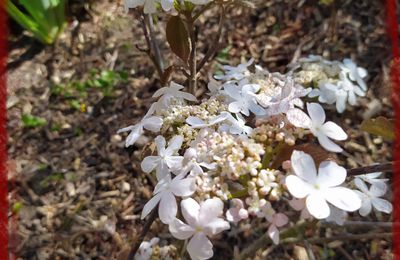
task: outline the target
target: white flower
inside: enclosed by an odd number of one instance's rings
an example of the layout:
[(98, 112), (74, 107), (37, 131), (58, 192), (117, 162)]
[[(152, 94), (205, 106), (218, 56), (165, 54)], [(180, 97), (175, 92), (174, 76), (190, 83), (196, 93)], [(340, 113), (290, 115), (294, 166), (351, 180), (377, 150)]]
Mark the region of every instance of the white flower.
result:
[(158, 212), (160, 219), (163, 223), (168, 224), (176, 217), (177, 209), (177, 205), (175, 197), (176, 196), (184, 197), (192, 195), (195, 191), (196, 187), (195, 182), (195, 178), (184, 178), (183, 174), (176, 176), (171, 182), (171, 177), (167, 176), (163, 179), (159, 181), (154, 190), (154, 197), (148, 201), (144, 207), (142, 212), (141, 219), (145, 218), (155, 207), (159, 204)]
[(169, 87), (164, 87), (156, 91), (153, 95), (153, 97), (158, 98), (160, 99), (152, 105), (154, 105), (154, 110), (156, 110), (158, 114), (159, 113), (164, 109), (168, 108), (172, 99), (193, 101), (197, 101), (196, 97), (189, 93), (180, 90), (184, 88), (184, 87), (172, 81)]
[(382, 189), (386, 188), (386, 186), (385, 182), (386, 182), (390, 179), (378, 179), (379, 176), (382, 175), (382, 172), (375, 172), (373, 173), (372, 173), (360, 175), (355, 176), (356, 179), (359, 179), (372, 185), (377, 185), (382, 187)]
[(223, 203), (219, 198), (207, 199), (199, 205), (194, 199), (190, 198), (181, 201), (181, 206), (182, 214), (187, 223), (187, 224), (176, 218), (169, 224), (169, 230), (174, 237), (182, 240), (191, 238), (187, 246), (188, 252), (192, 259), (208, 259), (213, 256), (212, 243), (208, 238), (230, 228), (229, 222), (225, 221), (221, 217), (223, 213)]
[(153, 247), (159, 242), (159, 238), (155, 237), (156, 238), (152, 238), (149, 242), (145, 241), (141, 243), (139, 248), (134, 258), (136, 260), (148, 260), (151, 258), (153, 251)]
[(385, 194), (387, 189), (386, 185), (384, 186), (372, 184), (369, 190), (367, 186), (361, 179), (355, 178), (354, 182), (358, 189), (362, 191), (356, 191), (362, 200), (362, 205), (359, 211), (360, 215), (366, 216), (372, 211), (372, 206), (378, 211), (390, 214), (392, 211), (392, 205), (389, 201), (379, 198)]
[(222, 112), (221, 115), (226, 115), (225, 120), (230, 124), (221, 124), (220, 128), (219, 129), (220, 131), (229, 132), (230, 134), (237, 135), (244, 135), (248, 136), (252, 134), (253, 129), (245, 124), (246, 122), (244, 118), (239, 114), (235, 114), (236, 118), (231, 115), (233, 114), (226, 112)]
[(154, 132), (158, 132), (163, 124), (163, 120), (160, 117), (152, 116), (151, 117), (145, 118), (141, 120), (138, 124), (129, 126), (118, 130), (117, 133), (121, 133), (123, 132), (130, 131), (130, 132), (125, 142), (125, 146), (128, 147), (132, 145), (137, 141), (140, 136), (144, 134), (144, 128), (150, 131)]
[(182, 170), (180, 174), (186, 174), (190, 172), (190, 176), (191, 176), (195, 177), (204, 173), (202, 167), (211, 170), (216, 168), (216, 164), (215, 162), (210, 164), (203, 162), (197, 162), (197, 150), (191, 147), (185, 151), (184, 157), (184, 161), (183, 161), (185, 165)]
[(139, 6), (144, 6), (144, 13), (149, 14), (151, 13), (155, 13), (157, 10), (157, 3), (160, 1), (158, 0), (125, 0), (124, 3), (125, 9), (126, 11), (130, 9), (131, 8), (135, 8)]
[(244, 208), (244, 204), (242, 200), (235, 198), (231, 200), (231, 207), (230, 209), (226, 211), (226, 217), (228, 221), (233, 222), (236, 224), (237, 223), (242, 220), (247, 219), (249, 216), (248, 211)]
[(254, 59), (250, 59), (248, 62), (241, 64), (235, 67), (226, 65), (224, 66), (223, 67), (225, 71), (225, 75), (219, 75), (213, 76), (216, 78), (214, 79), (223, 80), (232, 80), (232, 79), (236, 80), (240, 80), (246, 77), (249, 73), (248, 67), (254, 62)]
[(334, 152), (339, 152), (343, 151), (342, 148), (329, 139), (330, 138), (336, 140), (347, 140), (347, 135), (340, 126), (335, 123), (331, 121), (324, 123), (326, 118), (325, 116), (325, 112), (322, 107), (322, 106), (317, 103), (307, 103), (307, 109), (309, 116), (299, 109), (294, 108), (287, 112), (287, 118), (294, 126), (303, 128), (308, 129), (317, 137), (319, 142), (326, 150)]
[(347, 188), (338, 186), (345, 181), (347, 173), (344, 168), (331, 161), (325, 161), (320, 164), (318, 171), (318, 176), (314, 161), (310, 155), (300, 151), (294, 151), (291, 157), (291, 162), (295, 175), (290, 175), (286, 177), (286, 185), (290, 193), (297, 198), (306, 198), (306, 206), (311, 215), (318, 219), (322, 219), (327, 218), (330, 214), (330, 209), (327, 201), (340, 209), (347, 211), (353, 211), (358, 210), (361, 206), (361, 200), (355, 192)]
[(162, 136), (156, 136), (155, 141), (157, 148), (157, 156), (149, 156), (144, 159), (141, 164), (141, 167), (144, 172), (149, 173), (156, 169), (157, 180), (162, 180), (165, 176), (169, 175), (170, 171), (175, 172), (181, 170), (183, 157), (175, 154), (179, 151), (183, 142), (183, 136), (175, 136), (171, 139), (167, 148), (166, 148), (166, 139)]
[(266, 114), (265, 110), (257, 103), (257, 99), (256, 94), (260, 89), (260, 85), (254, 84), (246, 84), (238, 86), (234, 84), (228, 84), (224, 86), (224, 92), (234, 100), (228, 105), (228, 110), (233, 113), (241, 113), (247, 116), (249, 116), (251, 112), (259, 116)]
[(357, 82), (358, 85), (366, 92), (367, 88), (365, 81), (363, 80), (368, 74), (368, 73), (365, 69), (361, 67), (357, 67), (357, 65), (350, 59), (344, 59), (342, 64), (339, 65), (342, 70), (346, 73), (347, 73), (350, 79), (351, 80)]

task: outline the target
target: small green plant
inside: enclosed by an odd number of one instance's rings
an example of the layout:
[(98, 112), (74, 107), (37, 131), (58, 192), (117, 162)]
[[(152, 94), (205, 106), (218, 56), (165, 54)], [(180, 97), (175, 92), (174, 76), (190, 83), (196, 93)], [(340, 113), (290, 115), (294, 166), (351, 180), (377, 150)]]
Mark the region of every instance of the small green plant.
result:
[[(67, 23), (65, 13), (67, 0), (18, 0), (18, 5), (15, 4), (15, 1), (10, 0), (6, 0), (6, 9), (9, 15), (24, 28), (33, 34), (36, 39), (45, 44), (52, 44), (65, 27)], [(19, 6), (20, 5), (24, 10), (20, 10)]]
[(90, 73), (88, 80), (82, 81), (73, 81), (68, 84), (64, 85), (57, 85), (52, 88), (52, 93), (55, 95), (64, 97), (69, 99), (69, 104), (71, 108), (78, 110), (85, 111), (86, 107), (84, 98), (86, 98), (90, 89), (97, 89), (106, 97), (112, 96), (115, 86), (120, 83), (126, 83), (128, 80), (128, 73), (121, 71), (115, 71), (107, 70), (103, 71), (93, 70)]
[(47, 122), (45, 119), (38, 117), (33, 116), (28, 114), (23, 114), (22, 116), (22, 120), (24, 127), (29, 128), (34, 128), (43, 126), (47, 124)]

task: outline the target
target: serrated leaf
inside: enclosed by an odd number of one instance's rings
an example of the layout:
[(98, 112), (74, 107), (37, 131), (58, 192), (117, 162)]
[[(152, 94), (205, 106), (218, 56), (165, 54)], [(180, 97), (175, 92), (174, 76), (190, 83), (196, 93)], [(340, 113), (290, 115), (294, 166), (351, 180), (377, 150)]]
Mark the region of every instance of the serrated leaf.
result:
[(169, 20), (166, 27), (166, 37), (172, 51), (186, 63), (189, 57), (191, 50), (189, 39), (189, 34), (182, 19), (178, 16), (172, 16)]
[(395, 137), (395, 128), (393, 120), (388, 119), (384, 117), (381, 116), (374, 119), (368, 119), (363, 121), (361, 125), (362, 130), (371, 134), (380, 136), (384, 138), (385, 140), (389, 141), (393, 141)]

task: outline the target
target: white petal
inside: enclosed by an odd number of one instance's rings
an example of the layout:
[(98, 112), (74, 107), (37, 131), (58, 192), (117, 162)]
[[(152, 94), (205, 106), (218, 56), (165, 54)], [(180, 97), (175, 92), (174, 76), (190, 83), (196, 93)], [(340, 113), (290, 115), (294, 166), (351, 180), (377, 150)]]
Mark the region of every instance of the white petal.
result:
[(350, 212), (358, 210), (361, 206), (361, 200), (360, 198), (354, 191), (344, 187), (332, 187), (334, 188), (329, 188), (325, 190), (324, 189), (324, 194), (327, 201), (332, 204), (338, 208), (346, 211), (350, 211)]
[(325, 123), (321, 128), (324, 134), (331, 138), (335, 140), (346, 140), (348, 136), (347, 135), (340, 126), (339, 126), (335, 123), (331, 121), (329, 121)]
[(181, 211), (184, 218), (187, 222), (189, 225), (194, 227), (197, 226), (199, 213), (200, 211), (200, 206), (194, 199), (190, 198), (186, 199), (181, 201)]
[(129, 134), (125, 142), (125, 147), (128, 147), (134, 144), (138, 139), (144, 133), (143, 126), (142, 124), (139, 124), (135, 126)]
[(211, 221), (220, 216), (223, 214), (223, 202), (218, 198), (211, 198), (213, 199), (208, 199), (200, 204), (199, 220), (199, 224), (203, 226), (204, 226)]
[(285, 181), (287, 188), (292, 195), (296, 198), (305, 198), (311, 192), (313, 188), (312, 187), (309, 183), (307, 183), (300, 178), (294, 175), (290, 175), (286, 177)]
[(209, 239), (208, 239), (204, 233), (200, 232), (201, 233), (196, 233), (190, 240), (187, 246), (187, 250), (191, 258), (191, 259), (198, 260), (208, 259), (212, 257), (213, 255), (213, 249), (212, 251), (213, 246)]
[(166, 140), (165, 139), (163, 136), (160, 135), (158, 136), (154, 139), (156, 144), (157, 148), (158, 155), (164, 155), (165, 153)]
[(177, 205), (176, 200), (174, 196), (171, 192), (162, 192), (162, 196), (161, 198), (159, 208), (159, 212), (158, 210), (160, 220), (165, 224), (167, 224), (174, 220), (176, 216), (177, 212)]
[(297, 127), (308, 129), (311, 125), (311, 121), (307, 114), (305, 114), (302, 110), (295, 108), (291, 109), (286, 113), (286, 116), (289, 122), (293, 125)]
[(270, 237), (274, 244), (279, 244), (279, 231), (275, 225), (270, 225), (270, 227), (269, 227), (267, 232), (269, 237)]
[(231, 97), (236, 100), (240, 100), (242, 97), (239, 90), (237, 86), (232, 84), (228, 84), (230, 85), (225, 85), (224, 87), (225, 93), (229, 95)]
[(186, 119), (186, 123), (190, 125), (194, 128), (199, 128), (206, 127), (207, 125), (204, 121), (197, 117), (190, 116)]
[(156, 176), (158, 181), (166, 177), (170, 174), (170, 172), (168, 168), (167, 164), (160, 160), (159, 164), (157, 165), (156, 172)]
[(298, 176), (304, 180), (310, 183), (314, 183), (315, 182), (317, 177), (317, 173), (314, 161), (312, 157), (308, 154), (305, 153), (301, 151), (294, 150), (291, 156), (291, 165), (296, 175)]
[(372, 204), (376, 210), (389, 214), (391, 213), (393, 208), (391, 203), (389, 201), (379, 198), (372, 198), (371, 200)]
[[(237, 101), (230, 103), (228, 107), (228, 110), (233, 113), (237, 113), (242, 112), (244, 114), (246, 114), (245, 112), (246, 112), (244, 108), (243, 109), (243, 105), (242, 102), (238, 101)], [(248, 110), (247, 112), (247, 116), (249, 115)]]
[(171, 170), (171, 171), (175, 172), (179, 172), (182, 168), (182, 164), (184, 157), (182, 156), (169, 156), (165, 158), (166, 163)]
[(370, 190), (370, 194), (375, 197), (383, 197), (381, 196), (385, 195), (387, 186), (383, 183), (384, 185), (375, 184), (371, 185)]
[(256, 103), (252, 103), (249, 107), (249, 110), (253, 113), (258, 116), (266, 115), (266, 110), (257, 104)]
[(173, 6), (173, 2), (175, 1), (171, 0), (162, 0), (161, 3), (162, 9), (166, 11), (167, 11), (171, 10)]
[(160, 200), (162, 195), (162, 193), (158, 193), (160, 194), (157, 194), (146, 203), (142, 211), (141, 218), (142, 219), (143, 219), (156, 207)]
[(171, 222), (169, 224), (169, 230), (172, 235), (173, 236), (178, 239), (185, 240), (183, 239), (187, 239), (190, 237), (195, 233), (195, 229), (188, 225), (184, 223), (180, 220), (176, 218)]
[(307, 110), (313, 124), (314, 125), (320, 126), (321, 125), (325, 122), (325, 112), (321, 105), (317, 103), (307, 103)]
[(149, 173), (155, 169), (158, 164), (159, 164), (160, 160), (159, 156), (149, 156), (144, 158), (141, 164), (141, 168), (144, 172)]
[(332, 187), (337, 186), (341, 184), (345, 181), (347, 174), (347, 173), (346, 169), (340, 166), (336, 163), (332, 161), (324, 161), (320, 164), (319, 169), (319, 174), (317, 178), (317, 180), (318, 184), (322, 187)]
[(371, 200), (364, 194), (361, 193), (361, 194), (356, 191), (358, 195), (362, 198), (362, 204), (359, 210), (360, 215), (365, 217), (366, 216), (371, 213), (372, 207)]
[(311, 215), (318, 219), (323, 219), (327, 218), (330, 214), (330, 209), (325, 199), (321, 194), (317, 193), (316, 193), (307, 197), (306, 201), (306, 205), (307, 209)]
[(277, 227), (281, 227), (287, 224), (289, 220), (287, 216), (285, 214), (281, 213), (278, 213), (273, 216), (273, 222)]
[(230, 225), (229, 222), (226, 221), (221, 218), (215, 218), (215, 219), (210, 222), (209, 222), (203, 227), (204, 229), (204, 233), (208, 236), (212, 236), (217, 234), (223, 231), (228, 230), (230, 229)]
[(359, 189), (364, 193), (368, 193), (369, 191), (367, 186), (365, 182), (359, 178), (355, 178), (354, 181), (354, 183), (358, 189)]
[(336, 108), (339, 113), (341, 113), (345, 110), (346, 106), (347, 96), (347, 92), (343, 90), (338, 90), (336, 94), (337, 99), (336, 100)]
[(184, 138), (183, 136), (177, 135), (176, 135), (169, 141), (168, 148), (166, 150), (166, 154), (167, 156), (172, 155), (180, 149), (182, 145)]
[(143, 122), (143, 127), (148, 130), (154, 132), (158, 132), (160, 129), (163, 123), (163, 120), (159, 117), (154, 116), (147, 118), (143, 119), (142, 124)]
[(321, 133), (322, 134), (317, 134), (317, 138), (322, 147), (328, 151), (334, 152), (338, 153), (343, 151), (343, 150), (340, 146), (336, 144), (332, 141), (325, 135)]
[(188, 178), (176, 181), (175, 182), (175, 178), (172, 182), (170, 187), (171, 191), (176, 195), (174, 196), (189, 196), (193, 194), (195, 192), (196, 188), (196, 182), (195, 178), (192, 178), (188, 177)]

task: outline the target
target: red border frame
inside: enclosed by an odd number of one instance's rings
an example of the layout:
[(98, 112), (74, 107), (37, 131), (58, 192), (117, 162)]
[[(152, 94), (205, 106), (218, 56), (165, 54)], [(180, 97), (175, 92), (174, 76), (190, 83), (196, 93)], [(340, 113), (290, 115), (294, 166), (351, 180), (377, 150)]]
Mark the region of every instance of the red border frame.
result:
[(398, 224), (400, 221), (400, 175), (399, 177), (400, 169), (400, 97), (400, 63), (399, 36), (397, 10), (396, 0), (386, 0), (387, 28), (392, 45), (392, 58), (390, 74), (392, 91), (392, 105), (395, 113), (396, 139), (393, 146), (394, 152), (393, 187), (393, 203), (394, 207), (393, 218), (393, 249), (394, 259), (400, 259), (400, 229)]
[[(8, 213), (9, 208), (8, 199), (7, 157), (7, 139), (6, 124), (7, 120), (6, 101), (7, 90), (6, 85), (7, 44), (8, 25), (7, 17), (4, 6), (6, 0), (0, 0), (0, 242), (0, 259), (8, 259), (13, 258), (9, 251)], [(400, 97), (400, 61), (399, 36), (397, 16), (397, 9), (396, 0), (386, 0), (387, 27), (389, 36), (391, 40), (393, 57), (390, 74), (392, 86), (392, 104), (395, 112), (396, 134), (396, 140), (393, 147), (394, 151), (393, 196), (394, 211), (393, 214), (393, 223), (400, 223), (400, 178), (399, 174), (400, 170)], [(393, 253), (395, 259), (400, 259), (400, 229), (398, 224), (393, 224)]]
[(6, 85), (6, 74), (7, 52), (7, 39), (8, 29), (7, 16), (5, 10), (5, 0), (0, 0), (0, 72), (0, 242), (0, 259), (9, 259), (8, 249), (9, 247), (8, 220), (8, 189), (7, 166), (7, 139), (6, 124), (7, 120), (6, 101), (7, 90)]

